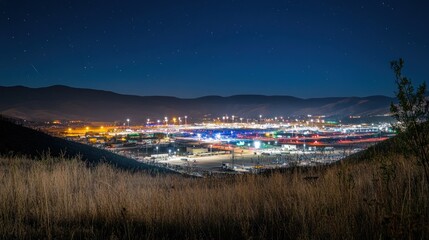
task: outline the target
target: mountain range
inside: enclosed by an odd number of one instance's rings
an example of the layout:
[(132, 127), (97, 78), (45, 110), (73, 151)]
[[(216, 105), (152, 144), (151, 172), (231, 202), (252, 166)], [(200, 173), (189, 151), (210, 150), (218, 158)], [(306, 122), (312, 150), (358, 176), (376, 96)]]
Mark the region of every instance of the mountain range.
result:
[(208, 96), (196, 98), (182, 98), (163, 96), (140, 96), (119, 94), (114, 92), (90, 89), (75, 88), (59, 85), (49, 87), (33, 88), (20, 86), (6, 87), (0, 87), (0, 114), (28, 120), (42, 121), (58, 119), (63, 120), (106, 121), (124, 121), (127, 117), (136, 122), (144, 122), (147, 118), (154, 119), (162, 119), (166, 116), (189, 116), (190, 121), (204, 118), (208, 116), (212, 118), (228, 115), (233, 115), (245, 118), (258, 118), (260, 114), (266, 117), (280, 116), (323, 115), (330, 117), (345, 117), (351, 115), (371, 116), (389, 113), (389, 106), (394, 98), (384, 96), (311, 98), (305, 99), (289, 96), (239, 95), (226, 97), (218, 96)]

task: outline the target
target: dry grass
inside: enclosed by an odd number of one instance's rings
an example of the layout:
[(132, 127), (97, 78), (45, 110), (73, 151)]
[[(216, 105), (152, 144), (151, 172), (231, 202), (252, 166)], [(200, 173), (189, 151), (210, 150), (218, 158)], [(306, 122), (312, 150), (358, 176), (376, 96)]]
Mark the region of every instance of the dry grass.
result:
[[(302, 171), (296, 170), (289, 173), (275, 173), (268, 176), (257, 176), (253, 175), (224, 178), (194, 179), (177, 176), (151, 176), (144, 173), (131, 173), (117, 170), (105, 165), (89, 169), (80, 160), (46, 159), (42, 161), (34, 161), (23, 158), (5, 157), (0, 158), (0, 238), (26, 238), (85, 239), (89, 238), (106, 239), (296, 239), (372, 239), (405, 238), (420, 239), (429, 237), (429, 206), (427, 187), (420, 168), (402, 156), (378, 156), (373, 161), (334, 166), (325, 170)], [(315, 175), (320, 178), (308, 180), (304, 177)]]

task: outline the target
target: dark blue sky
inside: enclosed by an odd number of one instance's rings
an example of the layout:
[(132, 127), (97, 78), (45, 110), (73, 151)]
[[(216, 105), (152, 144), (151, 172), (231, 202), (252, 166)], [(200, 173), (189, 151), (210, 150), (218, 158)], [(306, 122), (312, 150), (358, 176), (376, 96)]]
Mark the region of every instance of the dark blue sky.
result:
[(291, 95), (301, 97), (393, 95), (394, 81), (389, 62), (400, 57), (405, 59), (406, 67), (405, 72), (417, 83), (429, 79), (429, 1), (423, 1), (86, 1), (40, 1), (0, 0), (0, 85), (6, 86), (19, 85), (38, 87), (58, 84), (80, 87), (110, 90), (121, 93), (143, 95), (169, 95), (183, 97), (196, 97), (206, 95), (262, 94), (271, 95)]

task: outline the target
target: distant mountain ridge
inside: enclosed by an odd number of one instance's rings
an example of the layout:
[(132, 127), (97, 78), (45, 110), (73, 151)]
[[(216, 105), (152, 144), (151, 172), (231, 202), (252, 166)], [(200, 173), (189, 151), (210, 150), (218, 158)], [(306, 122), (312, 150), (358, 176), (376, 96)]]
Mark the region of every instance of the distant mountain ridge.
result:
[(108, 91), (89, 89), (75, 88), (59, 85), (40, 88), (32, 88), (20, 86), (8, 87), (0, 87), (0, 114), (30, 120), (51, 120), (55, 119), (70, 120), (101, 121), (122, 121), (127, 118), (131, 118), (135, 122), (144, 122), (147, 118), (156, 119), (161, 119), (165, 116), (188, 116), (194, 119), (202, 119), (206, 114), (214, 118), (227, 114), (247, 118), (256, 118), (261, 114), (265, 116), (292, 116), (309, 114), (342, 117), (350, 115), (375, 115), (388, 113), (390, 104), (395, 98), (383, 96), (355, 97), (335, 97), (303, 99), (289, 96), (238, 95), (228, 97), (214, 96), (208, 96), (189, 99), (164, 96), (140, 96), (120, 94)]

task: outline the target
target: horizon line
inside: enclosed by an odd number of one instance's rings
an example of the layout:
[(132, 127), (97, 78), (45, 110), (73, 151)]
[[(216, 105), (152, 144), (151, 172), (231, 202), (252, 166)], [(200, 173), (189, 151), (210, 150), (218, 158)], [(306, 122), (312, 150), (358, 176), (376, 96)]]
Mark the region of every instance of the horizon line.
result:
[(55, 87), (62, 87), (74, 89), (88, 90), (108, 92), (121, 95), (143, 97), (166, 97), (182, 99), (196, 99), (208, 97), (219, 97), (226, 98), (238, 96), (253, 96), (276, 97), (289, 97), (301, 99), (305, 100), (308, 99), (333, 98), (362, 98), (375, 97), (379, 97), (396, 98), (393, 96), (389, 96), (381, 94), (359, 96), (355, 95), (349, 96), (327, 96), (305, 97), (300, 97), (292, 95), (270, 95), (254, 93), (242, 93), (230, 95), (215, 95), (217, 94), (204, 95), (196, 97), (184, 97), (168, 95), (141, 95), (129, 93), (124, 93), (118, 92), (111, 90), (101, 89), (86, 87), (78, 87), (61, 84), (50, 85), (37, 87), (33, 87), (22, 85), (0, 85), (0, 87), (9, 88), (19, 88), (17, 87), (32, 89), (43, 89)]

